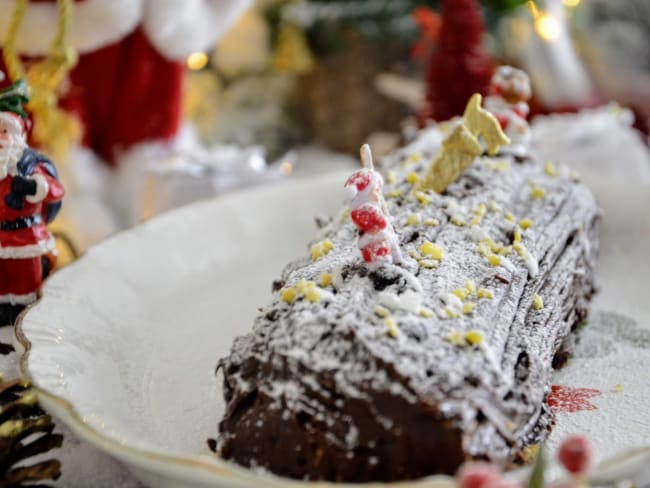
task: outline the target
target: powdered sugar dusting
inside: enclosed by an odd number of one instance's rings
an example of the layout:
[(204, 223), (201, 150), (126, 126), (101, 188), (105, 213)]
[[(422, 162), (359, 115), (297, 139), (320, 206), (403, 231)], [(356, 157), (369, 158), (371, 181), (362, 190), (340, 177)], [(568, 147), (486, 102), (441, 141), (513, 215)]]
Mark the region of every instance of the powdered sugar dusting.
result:
[[(326, 237), (333, 243), (333, 250), (314, 261), (307, 255), (290, 264), (281, 275), (285, 286), (294, 286), (301, 280), (317, 282), (323, 273), (332, 273), (332, 284), (324, 288), (317, 304), (301, 298), (288, 305), (276, 293), (271, 304), (259, 314), (252, 333), (235, 341), (230, 356), (223, 361), (228, 395), (239, 399), (254, 391), (263, 392), (271, 404), (321, 417), (331, 426), (327, 442), (350, 449), (365, 445), (355, 418), (342, 419), (324, 398), (337, 397), (336, 402), (365, 402), (386, 429), (393, 429), (393, 421), (373, 399), (382, 394), (400, 398), (414, 405), (423, 401), (438, 405), (438, 410), (466, 433), (465, 448), (476, 455), (505, 456), (532, 435), (544, 396), (551, 372), (551, 360), (559, 342), (569, 331), (573, 316), (562, 309), (566, 296), (548, 297), (548, 272), (564, 262), (570, 268), (557, 275), (559, 282), (572, 283), (572, 268), (592, 269), (598, 245), (570, 237), (580, 229), (590, 232), (599, 212), (592, 195), (585, 187), (568, 178), (547, 176), (543, 164), (533, 158), (520, 164), (511, 156), (503, 156), (509, 169), (497, 171), (479, 159), (443, 195), (431, 194), (424, 205), (405, 176), (412, 171), (423, 175), (437, 147), (431, 144), (428, 156), (406, 161), (415, 150), (427, 152), (427, 139), (438, 140), (429, 128), (422, 137), (383, 162), (395, 174), (394, 183), (386, 184), (385, 195), (400, 193), (404, 196), (386, 199), (404, 256), (416, 256), (425, 240), (443, 247), (444, 255), (434, 267), (410, 257), (403, 265), (366, 265), (357, 248), (357, 232), (344, 210), (321, 229), (314, 243)], [(477, 242), (490, 239), (503, 248), (512, 244), (514, 223), (503, 216), (511, 212), (516, 221), (534, 215), (535, 225), (522, 236), (528, 255), (505, 251), (495, 266), (477, 251)], [(486, 340), (478, 347), (460, 347), (445, 340), (451, 333), (478, 330)], [(544, 301), (558, 308), (542, 322), (532, 308), (534, 293), (545, 294)], [(479, 298), (475, 291), (463, 298), (451, 291), (464, 288), (468, 278), (494, 298)], [(486, 428), (476, 423), (479, 413), (496, 429), (501, 442), (486, 441)], [(387, 309), (399, 332), (391, 335), (385, 318), (374, 313), (378, 303)], [(546, 198), (530, 198), (529, 179), (546, 189)], [(483, 207), (480, 224), (470, 225), (476, 209)], [(408, 223), (404, 215), (417, 214), (419, 223)], [(426, 219), (436, 219), (440, 225), (425, 225)]]

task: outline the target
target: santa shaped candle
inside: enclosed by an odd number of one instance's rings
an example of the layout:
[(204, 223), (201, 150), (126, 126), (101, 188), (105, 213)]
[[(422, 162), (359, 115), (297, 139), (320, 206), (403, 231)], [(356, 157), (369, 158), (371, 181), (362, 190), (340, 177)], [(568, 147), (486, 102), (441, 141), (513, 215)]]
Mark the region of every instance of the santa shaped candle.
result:
[(359, 239), (358, 244), (364, 260), (369, 263), (400, 263), (402, 259), (397, 237), (390, 221), (390, 216), (383, 195), (383, 177), (374, 169), (370, 146), (366, 144), (361, 147), (361, 159), (363, 168), (354, 172), (344, 185), (350, 203), (351, 219), (359, 231)]
[(495, 72), (491, 81), (489, 96), (485, 98), (484, 108), (496, 116), (503, 130), (511, 141), (513, 150), (525, 151), (530, 139), (530, 131), (527, 121), (529, 110), (528, 100), (531, 96), (531, 87), (528, 75), (524, 71), (508, 66), (500, 66)]

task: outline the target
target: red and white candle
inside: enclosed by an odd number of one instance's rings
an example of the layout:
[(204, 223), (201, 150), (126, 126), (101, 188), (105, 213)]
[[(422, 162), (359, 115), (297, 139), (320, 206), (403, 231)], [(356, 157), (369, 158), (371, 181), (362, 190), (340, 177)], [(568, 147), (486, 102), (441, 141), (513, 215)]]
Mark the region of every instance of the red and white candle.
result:
[(363, 168), (354, 172), (345, 183), (346, 193), (350, 203), (351, 218), (360, 233), (358, 243), (364, 261), (371, 263), (400, 263), (402, 258), (398, 240), (390, 220), (390, 216), (383, 195), (383, 179), (380, 173), (374, 170), (372, 155), (369, 145), (365, 144), (361, 148), (361, 160)]

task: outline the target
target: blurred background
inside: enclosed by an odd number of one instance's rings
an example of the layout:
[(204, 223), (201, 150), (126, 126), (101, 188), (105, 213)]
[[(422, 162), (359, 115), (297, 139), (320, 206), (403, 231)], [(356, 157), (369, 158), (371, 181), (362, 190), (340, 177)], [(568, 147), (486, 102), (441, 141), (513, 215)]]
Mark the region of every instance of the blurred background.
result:
[(486, 92), (495, 65), (510, 64), (528, 71), (533, 83), (532, 115), (573, 113), (595, 108), (604, 127), (612, 121), (637, 128), (639, 144), (646, 144), (650, 115), (650, 1), (646, 0), (334, 0), (223, 0), (175, 2), (170, 0), (83, 0), (73, 2), (21, 0), (0, 20), (6, 85), (21, 72), (35, 86), (33, 145), (54, 157), (68, 191), (64, 211), (55, 225), (64, 264), (105, 236), (178, 206), (243, 187), (354, 165), (359, 145), (368, 141), (379, 156), (409, 139), (419, 128), (460, 114), (472, 92)]

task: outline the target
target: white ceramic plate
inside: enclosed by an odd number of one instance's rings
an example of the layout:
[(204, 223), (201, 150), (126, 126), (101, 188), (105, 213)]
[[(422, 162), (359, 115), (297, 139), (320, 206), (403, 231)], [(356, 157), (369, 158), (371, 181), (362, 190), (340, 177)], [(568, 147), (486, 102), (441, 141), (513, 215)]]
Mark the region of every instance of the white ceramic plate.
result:
[[(289, 259), (305, 252), (305, 244), (314, 234), (313, 215), (335, 213), (341, 201), (341, 185), (348, 173), (337, 173), (311, 181), (298, 181), (261, 189), (257, 188), (175, 211), (133, 230), (120, 234), (88, 252), (82, 259), (55, 275), (44, 287), (42, 300), (25, 315), (16, 335), (26, 350), (21, 367), (41, 390), (42, 404), (81, 437), (128, 465), (139, 478), (150, 486), (233, 486), (280, 487), (304, 485), (264, 474), (250, 472), (216, 459), (208, 450), (205, 439), (215, 435), (222, 408), (221, 382), (213, 375), (217, 359), (226, 353), (234, 337), (249, 330), (258, 307), (268, 303), (271, 283)], [(650, 223), (614, 209), (614, 220), (605, 226), (604, 249), (600, 271), (604, 289), (595, 302), (594, 324), (586, 330), (575, 359), (557, 378), (564, 410), (581, 409), (575, 413), (561, 412), (550, 443), (554, 444), (570, 432), (585, 432), (594, 438), (601, 459), (649, 444), (650, 430), (647, 407), (650, 397), (648, 383), (650, 335), (646, 287), (641, 284), (650, 271), (647, 247)], [(450, 485), (448, 479), (437, 477), (405, 485), (430, 487)], [(606, 204), (618, 209), (617, 199), (609, 199)], [(642, 199), (646, 193), (626, 198)]]

